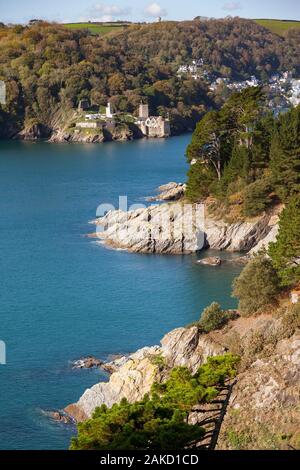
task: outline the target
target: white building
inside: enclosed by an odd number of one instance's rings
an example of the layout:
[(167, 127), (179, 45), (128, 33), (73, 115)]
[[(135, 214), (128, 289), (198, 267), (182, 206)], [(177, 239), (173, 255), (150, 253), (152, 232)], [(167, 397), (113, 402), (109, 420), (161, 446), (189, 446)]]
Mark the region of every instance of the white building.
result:
[(84, 121), (76, 123), (76, 127), (82, 128), (89, 129), (103, 128), (104, 124), (104, 123), (97, 121)]
[(110, 102), (109, 101), (106, 107), (106, 117), (108, 118), (112, 118), (114, 115), (112, 110), (112, 106)]

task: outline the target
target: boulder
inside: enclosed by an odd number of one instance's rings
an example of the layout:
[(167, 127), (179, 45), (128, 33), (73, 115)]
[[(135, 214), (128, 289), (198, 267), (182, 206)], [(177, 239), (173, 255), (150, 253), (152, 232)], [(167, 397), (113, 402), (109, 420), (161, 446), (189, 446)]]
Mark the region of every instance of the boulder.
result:
[(72, 368), (75, 369), (86, 369), (102, 367), (104, 365), (103, 361), (100, 360), (92, 356), (88, 356), (80, 359), (73, 362), (73, 364)]
[(212, 266), (219, 266), (223, 263), (222, 262), (221, 258), (217, 257), (209, 257), (197, 261), (198, 264)]
[(47, 416), (55, 421), (65, 424), (70, 424), (74, 423), (74, 419), (67, 413), (64, 411), (56, 410), (54, 411), (50, 411), (46, 412)]
[(176, 201), (182, 198), (184, 194), (186, 189), (186, 185), (181, 183), (176, 183), (172, 182), (165, 185), (160, 186), (157, 190), (161, 193), (154, 197), (147, 198), (147, 200), (151, 202), (156, 201)]

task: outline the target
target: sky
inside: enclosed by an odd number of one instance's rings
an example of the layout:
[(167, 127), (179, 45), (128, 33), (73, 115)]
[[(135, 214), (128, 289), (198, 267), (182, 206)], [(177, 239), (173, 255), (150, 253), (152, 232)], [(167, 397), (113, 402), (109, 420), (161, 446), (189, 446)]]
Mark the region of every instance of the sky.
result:
[(40, 0), (0, 0), (0, 21), (6, 23), (25, 23), (30, 19), (36, 18), (59, 22), (98, 21), (128, 20), (133, 21), (154, 21), (158, 17), (169, 20), (181, 20), (192, 19), (196, 16), (203, 16), (220, 18), (228, 15), (249, 18), (271, 18), (300, 20), (300, 0), (239, 0), (235, 1), (219, 0), (112, 0), (52, 0), (44, 2)]

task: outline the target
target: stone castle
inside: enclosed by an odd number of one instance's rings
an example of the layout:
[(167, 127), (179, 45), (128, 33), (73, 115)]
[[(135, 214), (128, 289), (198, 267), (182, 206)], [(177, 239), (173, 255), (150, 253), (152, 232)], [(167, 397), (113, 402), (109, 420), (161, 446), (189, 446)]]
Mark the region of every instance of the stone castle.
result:
[(169, 137), (171, 132), (170, 127), (170, 123), (169, 119), (166, 119), (160, 116), (149, 116), (149, 108), (148, 104), (140, 104), (139, 109), (139, 115), (137, 119), (136, 123), (140, 129), (143, 134), (148, 137), (158, 138)]
[[(170, 136), (171, 132), (169, 119), (166, 119), (161, 116), (149, 116), (149, 108), (148, 104), (143, 104), (141, 103), (139, 107), (138, 117), (135, 119), (135, 123), (139, 128), (144, 136), (152, 138), (162, 138)], [(85, 114), (84, 120), (76, 123), (76, 128), (91, 129), (104, 128), (114, 129), (116, 124), (116, 117), (120, 116), (118, 112), (114, 113), (112, 105), (110, 102), (106, 105), (105, 114), (99, 113)], [(81, 112), (87, 110), (89, 106), (87, 100), (81, 100), (77, 109)]]

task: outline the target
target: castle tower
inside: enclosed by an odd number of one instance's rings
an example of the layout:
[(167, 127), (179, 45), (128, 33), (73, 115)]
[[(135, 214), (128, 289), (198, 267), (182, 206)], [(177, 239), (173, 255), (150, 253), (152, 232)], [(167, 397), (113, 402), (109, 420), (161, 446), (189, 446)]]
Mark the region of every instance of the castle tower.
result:
[(146, 120), (149, 116), (149, 108), (148, 104), (144, 104), (142, 102), (139, 107), (139, 118), (142, 120)]

